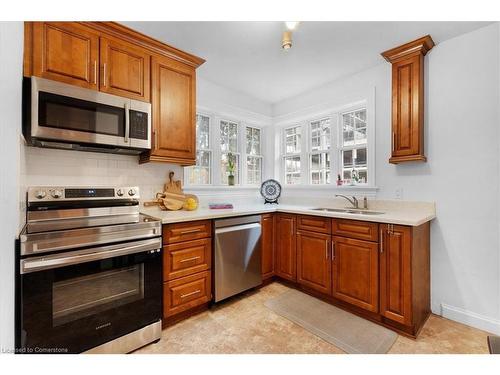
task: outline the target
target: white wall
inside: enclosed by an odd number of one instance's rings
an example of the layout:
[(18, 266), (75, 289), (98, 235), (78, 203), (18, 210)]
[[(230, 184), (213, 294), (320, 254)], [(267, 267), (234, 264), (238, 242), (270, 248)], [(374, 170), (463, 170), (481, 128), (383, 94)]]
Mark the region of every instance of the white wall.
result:
[(325, 103), (337, 104), (357, 92), (376, 88), (376, 180), (379, 198), (395, 198), (395, 189), (402, 189), (403, 199), (436, 202), (437, 218), (432, 224), (431, 237), (432, 308), (433, 312), (500, 334), (499, 176), (499, 25), (494, 24), (439, 44), (426, 57), (426, 78), (425, 82), (426, 126), (425, 132), (427, 163), (393, 165), (388, 163), (390, 154), (391, 92), (391, 65), (385, 62), (373, 68), (276, 104), (274, 108), (274, 117), (281, 118), (292, 112), (298, 113)]
[(23, 26), (22, 22), (0, 22), (0, 114), (0, 156), (2, 163), (0, 178), (0, 212), (2, 216), (0, 228), (0, 341), (0, 353), (6, 352), (14, 348), (14, 243), (18, 230), (19, 207), (18, 202), (19, 156), (19, 134), (21, 127), (21, 105)]

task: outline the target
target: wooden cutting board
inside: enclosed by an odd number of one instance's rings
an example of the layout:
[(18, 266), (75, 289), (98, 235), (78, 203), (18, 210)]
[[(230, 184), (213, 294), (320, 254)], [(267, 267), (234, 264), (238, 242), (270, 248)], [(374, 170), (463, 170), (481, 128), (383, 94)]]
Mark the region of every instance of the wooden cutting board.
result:
[(171, 171), (169, 174), (169, 180), (164, 186), (164, 193), (157, 193), (155, 200), (144, 202), (145, 207), (157, 205), (163, 210), (178, 210), (182, 209), (187, 198), (191, 198), (195, 199), (197, 203), (200, 203), (196, 195), (190, 194), (184, 194), (182, 188), (182, 184), (180, 180), (174, 180), (174, 172)]

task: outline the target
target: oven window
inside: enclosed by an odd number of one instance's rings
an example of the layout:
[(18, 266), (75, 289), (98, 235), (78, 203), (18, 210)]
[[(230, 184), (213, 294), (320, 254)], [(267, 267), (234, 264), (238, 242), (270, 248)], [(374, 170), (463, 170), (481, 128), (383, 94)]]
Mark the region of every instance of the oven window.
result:
[(144, 298), (144, 263), (123, 267), (58, 281), (53, 284), (53, 304), (52, 308), (53, 316), (53, 327), (58, 326), (88, 316), (93, 315), (102, 311), (121, 306)]
[(125, 121), (124, 116), (125, 112), (124, 108), (116, 107), (58, 95), (44, 92), (39, 92), (39, 126), (78, 131), (99, 134), (118, 136), (123, 137), (125, 134)]

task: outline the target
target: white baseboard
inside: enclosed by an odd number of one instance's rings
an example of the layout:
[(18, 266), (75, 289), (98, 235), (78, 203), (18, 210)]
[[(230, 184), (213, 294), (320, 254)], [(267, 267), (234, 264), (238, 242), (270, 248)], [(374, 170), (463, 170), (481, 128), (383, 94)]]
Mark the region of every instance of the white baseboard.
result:
[(485, 331), (491, 333), (495, 334), (500, 335), (500, 320), (495, 319), (463, 309), (445, 304), (441, 304), (441, 315), (445, 318), (459, 322)]

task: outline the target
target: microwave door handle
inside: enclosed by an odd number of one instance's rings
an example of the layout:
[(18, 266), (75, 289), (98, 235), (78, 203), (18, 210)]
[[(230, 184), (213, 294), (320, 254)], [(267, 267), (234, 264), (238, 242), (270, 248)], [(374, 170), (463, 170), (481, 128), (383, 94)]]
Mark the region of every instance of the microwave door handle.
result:
[(130, 106), (128, 100), (125, 104), (125, 133), (124, 142), (128, 144), (130, 132)]

